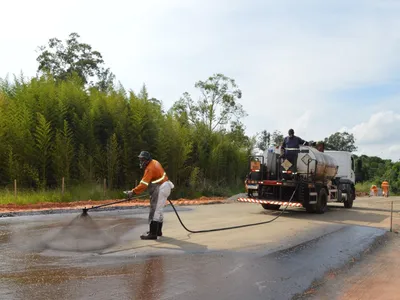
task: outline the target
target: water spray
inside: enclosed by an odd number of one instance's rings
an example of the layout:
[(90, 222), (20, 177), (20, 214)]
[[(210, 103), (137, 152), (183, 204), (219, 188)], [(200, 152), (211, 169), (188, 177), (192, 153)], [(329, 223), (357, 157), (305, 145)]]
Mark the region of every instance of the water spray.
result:
[[(130, 198), (129, 198), (113, 202), (82, 209), (82, 213), (71, 221), (70, 223), (54, 235), (46, 238), (41, 241), (44, 249), (79, 252), (88, 251), (101, 250), (116, 244), (118, 240), (115, 236), (108, 234), (99, 227), (91, 218), (88, 213), (89, 210), (95, 209), (120, 203), (135, 200)], [(280, 217), (285, 211), (293, 199), (298, 188), (298, 184), (286, 206), (277, 216), (267, 221), (220, 228), (215, 228), (203, 230), (191, 230), (186, 227), (182, 221), (176, 209), (171, 200), (168, 199), (180, 223), (185, 230), (191, 233), (202, 233), (229, 230), (253, 226), (271, 223)], [(135, 198), (149, 197), (148, 195), (144, 195)], [(128, 194), (128, 190), (123, 193)]]

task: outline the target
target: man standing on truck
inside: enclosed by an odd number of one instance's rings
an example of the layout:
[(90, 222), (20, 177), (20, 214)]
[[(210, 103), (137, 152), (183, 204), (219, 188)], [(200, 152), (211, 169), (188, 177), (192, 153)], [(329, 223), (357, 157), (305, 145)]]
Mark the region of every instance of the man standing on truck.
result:
[(308, 145), (310, 144), (299, 137), (294, 135), (294, 130), (290, 128), (288, 132), (289, 136), (285, 137), (281, 146), (281, 153), (283, 153), (284, 157), (290, 161), (293, 165), (293, 170), (296, 172), (297, 157), (300, 149), (300, 145)]

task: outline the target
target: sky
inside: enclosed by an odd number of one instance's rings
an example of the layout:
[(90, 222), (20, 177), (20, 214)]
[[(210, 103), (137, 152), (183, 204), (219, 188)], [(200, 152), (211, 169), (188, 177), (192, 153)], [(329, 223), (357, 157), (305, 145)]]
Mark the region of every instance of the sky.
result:
[(145, 84), (151, 97), (162, 100), (167, 110), (187, 91), (197, 100), (200, 95), (193, 85), (199, 80), (204, 80), (216, 73), (221, 73), (235, 80), (242, 92), (241, 103), (249, 116), (242, 120), (249, 136), (265, 130), (279, 130), (286, 135), (289, 128), (293, 128), (296, 134), (306, 140), (320, 140), (338, 131), (346, 131), (354, 134), (358, 148), (357, 154), (375, 155), (395, 161), (400, 161), (400, 29), (400, 1), (394, 0), (278, 0), (274, 1), (266, 0), (161, 0), (131, 1), (76, 0), (64, 1), (56, 6), (51, 0), (3, 0), (0, 25), (3, 29), (0, 38), (0, 78), (23, 72), (24, 76), (35, 76), (37, 67), (38, 46), (47, 44), (48, 39), (56, 37), (64, 41), (72, 31), (81, 35), (80, 41), (87, 43), (102, 54), (105, 62), (125, 89), (137, 91)]

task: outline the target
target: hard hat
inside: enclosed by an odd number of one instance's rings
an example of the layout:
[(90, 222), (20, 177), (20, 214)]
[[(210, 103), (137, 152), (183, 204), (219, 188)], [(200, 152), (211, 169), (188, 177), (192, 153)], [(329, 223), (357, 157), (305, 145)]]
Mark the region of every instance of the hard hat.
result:
[(147, 151), (141, 151), (138, 157), (139, 159), (139, 165), (141, 169), (146, 168), (148, 164), (151, 160), (151, 154)]
[(151, 160), (151, 154), (147, 151), (141, 151), (138, 157), (141, 158), (142, 158), (146, 160)]

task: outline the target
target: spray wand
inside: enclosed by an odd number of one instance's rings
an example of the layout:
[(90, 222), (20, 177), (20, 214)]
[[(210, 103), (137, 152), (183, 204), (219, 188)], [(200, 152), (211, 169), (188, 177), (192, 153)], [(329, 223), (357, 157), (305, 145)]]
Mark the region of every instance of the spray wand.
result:
[[(133, 198), (130, 198), (129, 196), (129, 198), (109, 203), (96, 206), (93, 206), (89, 208), (86, 208), (86, 207), (82, 209), (83, 211), (81, 215), (83, 217), (89, 216), (88, 215), (88, 210), (95, 209), (107, 206), (113, 205), (118, 203), (127, 202), (133, 200)], [(141, 196), (135, 197), (137, 199), (147, 197), (149, 196), (147, 194)], [(128, 195), (129, 191), (124, 191), (123, 193), (127, 195)]]

